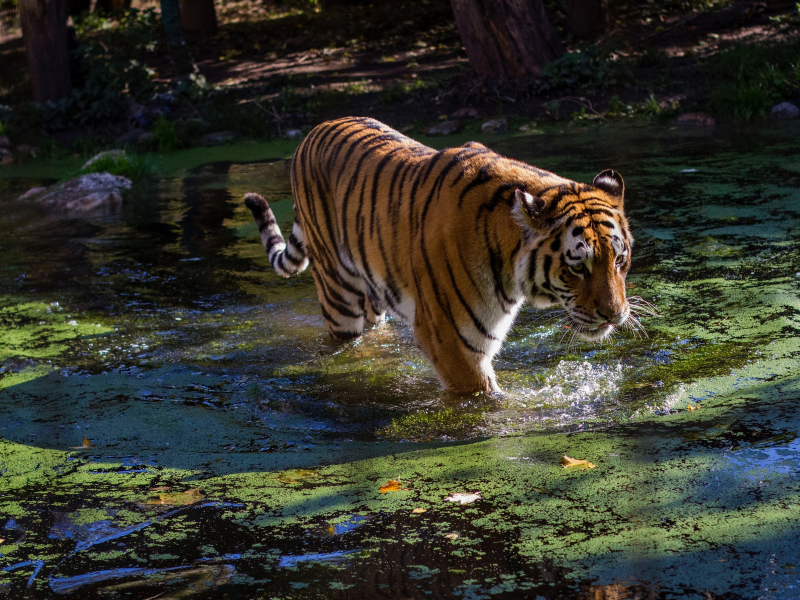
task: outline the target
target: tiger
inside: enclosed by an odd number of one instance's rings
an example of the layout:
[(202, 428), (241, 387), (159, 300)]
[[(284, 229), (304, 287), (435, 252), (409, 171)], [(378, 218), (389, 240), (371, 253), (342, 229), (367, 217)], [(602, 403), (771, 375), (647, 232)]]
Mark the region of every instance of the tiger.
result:
[(638, 323), (626, 296), (626, 277), (631, 263), (633, 239), (623, 206), (625, 186), (620, 174), (611, 169), (600, 172), (588, 186), (499, 154), (476, 142), (436, 151), (371, 118), (348, 117), (321, 123), (306, 136), (294, 154), (289, 167), (295, 215), (290, 237), (285, 239), (267, 202), (258, 193), (245, 194), (244, 203), (251, 210), (272, 267), (280, 276), (291, 277), (310, 267), (328, 333), (337, 340), (351, 340), (383, 321), (387, 312), (412, 326), (415, 343), (432, 364), (443, 387), (457, 394), (500, 391), (492, 364), (520, 308), (526, 301), (538, 309), (561, 305), (569, 328), (585, 340), (602, 341), (624, 324)]

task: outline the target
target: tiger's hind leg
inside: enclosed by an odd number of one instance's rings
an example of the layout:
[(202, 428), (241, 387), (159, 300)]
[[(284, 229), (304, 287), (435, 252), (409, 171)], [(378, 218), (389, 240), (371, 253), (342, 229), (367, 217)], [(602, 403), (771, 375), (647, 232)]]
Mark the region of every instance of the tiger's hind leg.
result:
[(313, 262), (311, 267), (316, 286), (322, 314), (326, 322), (326, 327), (331, 336), (338, 340), (343, 341), (354, 339), (362, 335), (367, 317), (364, 307), (366, 295), (361, 289), (364, 284), (355, 278), (337, 271), (331, 273), (323, 271)]
[(370, 291), (365, 295), (364, 302), (364, 307), (365, 319), (368, 325), (375, 326), (382, 324), (385, 320), (385, 310), (376, 296)]

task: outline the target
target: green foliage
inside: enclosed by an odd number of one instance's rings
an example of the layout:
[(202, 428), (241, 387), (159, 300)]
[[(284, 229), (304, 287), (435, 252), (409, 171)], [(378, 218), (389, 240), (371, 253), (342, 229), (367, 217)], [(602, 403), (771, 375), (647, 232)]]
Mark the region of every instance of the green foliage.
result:
[(772, 93), (759, 83), (736, 82), (726, 82), (713, 89), (709, 101), (712, 111), (719, 116), (726, 118), (738, 120), (749, 120), (755, 117), (764, 117), (770, 107), (776, 99), (776, 95)]
[(571, 52), (566, 54), (545, 66), (539, 88), (540, 92), (563, 90), (606, 89), (612, 86), (630, 81), (632, 77), (631, 68), (620, 60), (615, 60), (602, 56), (596, 46), (590, 46), (581, 51)]
[(173, 123), (162, 114), (155, 123), (152, 130), (153, 135), (157, 142), (158, 152), (170, 152), (174, 150), (178, 147), (178, 137)]
[(81, 170), (80, 174), (107, 172), (113, 175), (123, 176), (135, 181), (142, 180), (154, 172), (154, 166), (150, 156), (146, 156), (122, 154), (120, 155), (107, 155), (97, 160), (88, 167)]
[(739, 120), (749, 120), (753, 118), (765, 116), (771, 105), (784, 98), (796, 95), (800, 87), (800, 42), (792, 41), (768, 45), (762, 44), (741, 45), (730, 48), (716, 55), (710, 63), (711, 70), (719, 76), (721, 81), (712, 91), (709, 98), (709, 105), (712, 111), (720, 117)]
[(626, 111), (626, 106), (622, 103), (617, 95), (613, 95), (610, 100), (607, 113), (611, 116), (619, 116), (623, 115)]

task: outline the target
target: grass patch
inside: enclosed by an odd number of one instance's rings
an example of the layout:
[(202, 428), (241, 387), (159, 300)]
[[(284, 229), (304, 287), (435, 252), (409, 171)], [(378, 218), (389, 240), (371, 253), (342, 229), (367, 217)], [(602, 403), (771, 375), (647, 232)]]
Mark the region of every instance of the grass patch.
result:
[(738, 120), (748, 120), (765, 116), (772, 105), (780, 100), (797, 94), (800, 90), (800, 41), (794, 40), (789, 42), (768, 45), (760, 44), (735, 46), (721, 52), (710, 62), (711, 71), (719, 76), (721, 80), (709, 95), (709, 108), (717, 115), (723, 118)]

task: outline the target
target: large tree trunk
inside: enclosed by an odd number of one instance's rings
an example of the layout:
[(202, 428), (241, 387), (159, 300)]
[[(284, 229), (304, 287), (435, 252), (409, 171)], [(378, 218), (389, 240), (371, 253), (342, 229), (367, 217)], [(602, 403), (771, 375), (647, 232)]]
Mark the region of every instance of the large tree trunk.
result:
[(563, 54), (564, 50), (560, 40), (546, 13), (542, 0), (451, 0), (457, 23), (471, 66), (478, 74), (493, 79), (507, 80), (530, 76), (536, 76), (547, 63)]
[(587, 38), (595, 36), (603, 32), (606, 28), (608, 24), (608, 0), (569, 0), (565, 24), (565, 29), (576, 38)]
[(215, 33), (217, 26), (217, 22), (214, 4), (214, 0), (181, 0), (181, 25), (185, 31), (203, 35), (209, 35)]
[(30, 69), (33, 88), (33, 97), (36, 102), (56, 101), (70, 94), (72, 87), (70, 78), (66, 4), (65, 0), (19, 0), (19, 8), (24, 41)]

